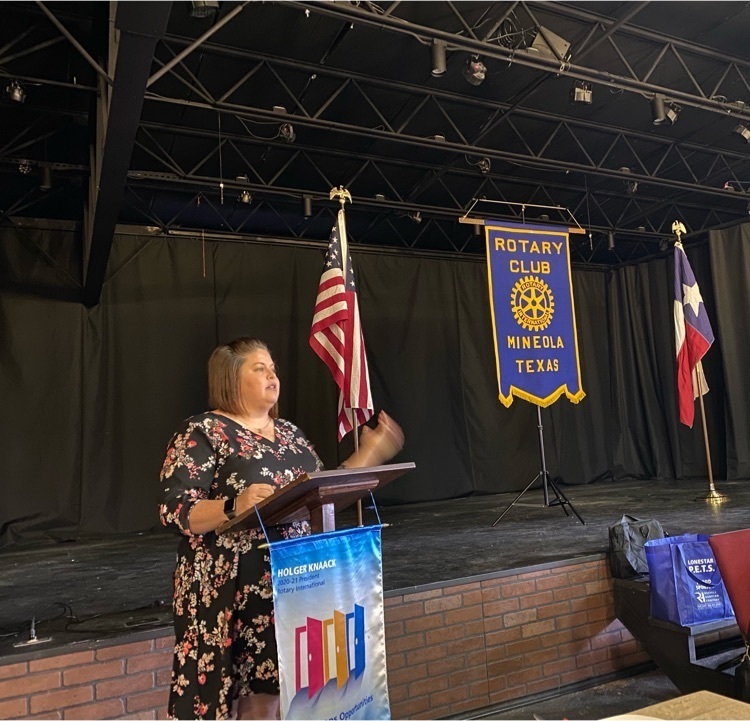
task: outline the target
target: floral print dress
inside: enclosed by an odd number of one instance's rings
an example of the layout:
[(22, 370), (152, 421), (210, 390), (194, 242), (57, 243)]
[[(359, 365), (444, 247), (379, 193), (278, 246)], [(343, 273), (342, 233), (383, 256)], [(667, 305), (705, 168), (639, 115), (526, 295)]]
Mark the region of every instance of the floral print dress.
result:
[[(214, 531), (201, 535), (190, 533), (188, 520), (191, 509), (202, 499), (226, 499), (236, 496), (252, 483), (268, 483), (281, 488), (303, 473), (322, 469), (322, 464), (312, 446), (299, 429), (287, 420), (275, 419), (275, 442), (254, 433), (224, 415), (209, 412), (187, 419), (182, 429), (170, 440), (161, 476), (162, 490), (161, 523), (184, 535), (178, 549), (174, 583), (174, 615), (176, 640), (169, 706), (170, 718), (188, 719), (229, 718), (234, 698), (252, 693), (278, 693), (278, 675), (269, 551), (258, 547), (267, 540), (260, 530), (217, 535)], [(267, 529), (271, 541), (310, 533), (307, 521)]]

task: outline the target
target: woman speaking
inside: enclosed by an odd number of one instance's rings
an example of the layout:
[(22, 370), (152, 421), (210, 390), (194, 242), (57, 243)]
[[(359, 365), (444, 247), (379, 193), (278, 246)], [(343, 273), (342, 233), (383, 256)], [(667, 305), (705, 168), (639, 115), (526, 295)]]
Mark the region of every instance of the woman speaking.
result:
[[(169, 706), (170, 717), (180, 719), (277, 718), (279, 703), (278, 670), (270, 567), (265, 535), (258, 530), (217, 535), (214, 531), (224, 522), (249, 509), (306, 472), (321, 470), (322, 464), (309, 441), (295, 425), (277, 417), (280, 382), (268, 347), (258, 339), (242, 338), (216, 348), (208, 361), (209, 404), (213, 410), (187, 419), (169, 443), (161, 476), (162, 489), (161, 522), (182, 534), (174, 579), (174, 620), (176, 640)], [(359, 448), (344, 464), (351, 468), (374, 466), (387, 462), (403, 448), (404, 435), (397, 423), (381, 411), (376, 428), (363, 427)], [(292, 538), (311, 532), (307, 521), (268, 528), (269, 541)]]

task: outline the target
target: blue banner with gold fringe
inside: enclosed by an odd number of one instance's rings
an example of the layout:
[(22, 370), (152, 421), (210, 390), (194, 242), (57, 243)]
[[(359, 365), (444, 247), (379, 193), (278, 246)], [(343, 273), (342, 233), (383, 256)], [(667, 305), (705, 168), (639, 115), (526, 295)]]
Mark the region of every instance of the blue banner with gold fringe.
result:
[(489, 220), (485, 223), (489, 287), (500, 401), (508, 408), (515, 396), (543, 407), (551, 405), (563, 394), (576, 404), (586, 395), (582, 389), (569, 254), (569, 236), (567, 231), (557, 226), (518, 224)]

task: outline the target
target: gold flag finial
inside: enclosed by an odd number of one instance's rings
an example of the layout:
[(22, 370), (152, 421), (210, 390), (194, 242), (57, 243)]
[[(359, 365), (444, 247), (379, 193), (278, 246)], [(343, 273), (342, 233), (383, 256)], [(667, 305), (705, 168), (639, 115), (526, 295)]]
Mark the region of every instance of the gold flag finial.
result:
[(346, 200), (352, 203), (352, 198), (350, 192), (342, 186), (337, 187), (339, 188), (331, 188), (329, 199), (338, 198), (342, 209), (344, 208)]
[(684, 224), (680, 220), (675, 220), (672, 225), (672, 231), (676, 234), (678, 243), (681, 243), (681, 236), (686, 233), (686, 229)]

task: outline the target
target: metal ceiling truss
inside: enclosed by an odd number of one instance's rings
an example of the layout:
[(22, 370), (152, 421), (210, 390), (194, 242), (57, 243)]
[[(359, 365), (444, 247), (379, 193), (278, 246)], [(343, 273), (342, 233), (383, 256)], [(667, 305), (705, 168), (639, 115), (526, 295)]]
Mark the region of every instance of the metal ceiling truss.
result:
[[(494, 30), (480, 38), (462, 12), (472, 11), (472, 4), (443, 3), (459, 21), (449, 30), (443, 26), (419, 24), (398, 16), (409, 12), (408, 3), (393, 3), (387, 10), (373, 1), (361, 4), (300, 2), (292, 0), (289, 4), (296, 5), (306, 11), (370, 25), (374, 27), (408, 35), (427, 43), (435, 39), (446, 42), (448, 50), (457, 50), (514, 63), (555, 75), (561, 75), (650, 97), (659, 94), (685, 105), (724, 115), (731, 113), (736, 117), (750, 121), (750, 108), (743, 102), (736, 104), (721, 94), (723, 84), (731, 77), (740, 80), (750, 96), (750, 87), (743, 73), (750, 71), (750, 61), (676, 38), (637, 27), (629, 22), (647, 3), (638, 3), (637, 8), (630, 7), (623, 18), (616, 20), (560, 3), (540, 2), (494, 3), (500, 19), (493, 26)], [(566, 17), (579, 23), (579, 37), (572, 39), (569, 51), (565, 57), (548, 58), (535, 53), (526, 52), (526, 40), (540, 32), (544, 37), (548, 29), (537, 20), (538, 12)], [(620, 73), (607, 71), (579, 64), (589, 54), (585, 48), (588, 43), (600, 45), (606, 43), (615, 51), (621, 63)], [(663, 63), (674, 59), (682, 68), (685, 86), (691, 88), (692, 92), (649, 82)], [(621, 48), (624, 37), (636, 38), (652, 45), (648, 64), (635, 68)], [(523, 38), (520, 44), (504, 35), (494, 36), (494, 32), (511, 14), (515, 14), (519, 25), (513, 36)], [(715, 70), (703, 84), (698, 79), (697, 63), (710, 63)], [(443, 19), (446, 14), (435, 11), (431, 17)], [(556, 56), (555, 43), (548, 42)], [(700, 74), (705, 74), (705, 65), (700, 65)]]
[[(354, 189), (357, 180), (367, 168), (373, 168), (383, 182), (384, 197), (380, 199), (357, 197), (357, 201), (412, 212), (462, 215), (472, 200), (483, 195), (505, 199), (495, 181), (512, 184), (529, 203), (537, 202), (539, 193), (546, 205), (559, 205), (553, 196), (556, 191), (571, 191), (571, 185), (560, 182), (549, 182), (542, 185), (535, 180), (505, 174), (481, 173), (468, 167), (451, 166), (435, 180), (445, 189), (452, 204), (428, 208), (408, 191), (404, 193), (398, 191), (399, 176), (404, 167), (425, 171), (423, 177), (435, 177), (444, 167), (440, 165), (360, 154), (355, 159), (360, 165), (342, 180), (328, 177), (320, 170), (319, 159), (332, 156), (351, 159), (348, 153), (309, 146), (293, 146), (277, 141), (259, 141), (251, 137), (203, 130), (183, 128), (174, 129), (162, 124), (147, 122), (141, 124), (141, 132), (146, 135), (153, 149), (138, 140), (135, 144), (163, 166), (158, 175), (165, 180), (164, 172), (173, 173), (172, 182), (179, 184), (184, 179), (208, 183), (207, 187), (218, 188), (225, 178), (197, 176), (197, 171), (211, 157), (224, 149), (225, 163), (230, 164), (229, 154), (234, 153), (241, 166), (247, 168), (250, 174), (247, 182), (236, 187), (272, 195), (275, 191), (286, 196), (310, 195), (314, 200), (327, 197), (328, 190), (339, 181)], [(642, 216), (651, 231), (660, 236), (671, 233), (671, 224), (678, 210), (673, 202), (640, 193), (636, 206), (623, 185), (620, 190), (598, 189), (595, 193), (582, 187), (574, 190), (581, 196), (570, 209), (574, 216), (596, 230), (605, 231), (611, 229), (624, 233), (632, 233)], [(211, 139), (217, 143), (193, 168), (186, 170), (180, 167), (156, 137), (156, 133)], [(289, 158), (271, 177), (263, 178), (247, 159), (239, 146), (268, 146), (289, 154)], [(316, 187), (293, 188), (280, 185), (277, 178), (295, 162), (304, 163), (316, 170), (322, 180)], [(696, 202), (682, 202), (679, 207), (685, 211), (695, 210), (699, 221), (717, 221), (715, 205)], [(650, 210), (661, 210), (665, 206), (671, 214), (666, 220), (651, 217)], [(150, 171), (135, 169), (130, 177), (154, 177)], [(617, 203), (623, 210), (617, 217), (605, 206)], [(462, 201), (457, 196), (465, 192), (470, 182), (470, 196)], [(745, 207), (729, 215), (741, 218), (746, 212)], [(490, 217), (481, 207), (476, 214), (482, 217)], [(626, 216), (624, 210), (635, 209), (640, 212)], [(455, 182), (461, 182), (462, 188), (451, 188)], [(590, 206), (592, 201), (596, 206), (592, 214)], [(562, 216), (558, 219), (567, 222), (568, 218)], [(694, 222), (690, 228), (698, 229)]]
[[(748, 157), (740, 152), (712, 150), (696, 143), (680, 142), (646, 133), (611, 127), (585, 120), (565, 119), (543, 112), (514, 107), (515, 119), (507, 116), (495, 119), (495, 126), (505, 122), (515, 142), (523, 147), (523, 154), (487, 144), (480, 146), (467, 139), (468, 131), (462, 133), (456, 111), (448, 103), (495, 113), (507, 110), (510, 106), (423, 87), (332, 70), (328, 68), (209, 45), (205, 50), (245, 60), (252, 59), (257, 63), (241, 80), (246, 81), (262, 66), (272, 70), (280, 88), (298, 110), (298, 114), (280, 115), (272, 110), (219, 101), (212, 103), (151, 95), (146, 96), (149, 101), (174, 104), (232, 116), (243, 121), (286, 122), (365, 138), (369, 141), (374, 138), (451, 153), (453, 163), (466, 156), (475, 158), (486, 157), (519, 165), (563, 172), (575, 171), (608, 179), (677, 188), (681, 195), (662, 200), (669, 207), (688, 193), (720, 196), (735, 207), (722, 208), (723, 221), (745, 215), (744, 202), (722, 187), (728, 179), (737, 179), (737, 173), (748, 164)], [(318, 108), (307, 108), (281, 76), (299, 70), (337, 79), (338, 85)], [(365, 100), (383, 128), (328, 119), (333, 102), (345, 89), (351, 87)], [(409, 133), (409, 125), (428, 103), (437, 108), (458, 139), (442, 141)], [(392, 93), (403, 93), (403, 107), (412, 106), (407, 117), (389, 117), (388, 109), (378, 107), (378, 101), (367, 89), (384, 87)], [(591, 131), (610, 139), (606, 151), (595, 158), (587, 148), (585, 134)], [(558, 142), (564, 137), (576, 147), (577, 161), (552, 157)], [(634, 169), (627, 173), (612, 167), (614, 154), (627, 156)], [(228, 90), (218, 89), (215, 94), (227, 99), (243, 82), (236, 82)], [(547, 140), (537, 151), (539, 122), (544, 125)], [(419, 185), (414, 191), (398, 198), (418, 203)], [(538, 124), (535, 129), (522, 128), (523, 119), (533, 119)], [(372, 157), (368, 160), (382, 171), (383, 160)], [(320, 193), (322, 188), (299, 189), (303, 194)], [(633, 227), (608, 226), (620, 232), (632, 231)], [(659, 233), (670, 232), (662, 223), (653, 230)], [(274, 144), (248, 135), (246, 141)], [(705, 204), (706, 213), (713, 211), (715, 206)], [(459, 208), (464, 209), (470, 200), (466, 198)], [(431, 169), (426, 172), (434, 179), (436, 172)], [(567, 183), (563, 187), (571, 191), (573, 184)], [(198, 129), (187, 129), (196, 133), (205, 132)], [(641, 210), (651, 204), (643, 201)], [(234, 135), (236, 143), (243, 137)], [(585, 192), (579, 185), (575, 190)], [(315, 149), (306, 146), (308, 153)], [(165, 43), (174, 41), (170, 36)]]
[[(464, 152), (470, 145), (471, 155), (479, 155), (493, 148), (476, 145), (479, 139), (505, 122), (519, 136), (526, 149), (529, 161), (534, 161), (538, 167), (547, 167), (545, 153), (549, 151), (554, 137), (564, 128), (572, 137), (586, 162), (577, 166), (588, 172), (599, 171), (608, 177), (628, 178), (615, 168), (606, 168), (607, 157), (621, 144), (625, 144), (643, 172), (636, 180), (658, 182), (675, 187), (676, 180), (666, 174), (677, 165), (686, 168), (686, 158), (694, 154), (703, 156), (713, 169), (718, 162), (724, 166), (722, 178), (735, 172), (726, 159), (737, 160), (736, 165), (749, 162), (747, 154), (733, 151), (714, 151), (699, 143), (683, 142), (645, 132), (640, 132), (577, 118), (562, 119), (555, 114), (413, 84), (333, 69), (328, 67), (205, 43), (203, 51), (236, 59), (253, 61), (257, 64), (243, 78), (210, 104), (212, 108), (242, 115), (243, 108), (248, 116), (283, 122), (271, 109), (245, 107), (228, 103), (227, 99), (245, 82), (262, 68), (267, 68), (278, 81), (281, 88), (299, 112), (286, 119), (304, 124), (309, 119), (311, 126), (344, 131), (352, 129), (342, 122), (339, 127), (325, 122), (326, 113), (336, 98), (349, 87), (354, 88), (376, 114), (386, 131), (363, 124), (353, 128), (370, 136), (387, 139), (394, 135), (423, 145), (442, 148), (454, 147), (427, 138), (410, 136), (405, 131), (410, 122), (424, 109), (427, 102), (432, 102), (457, 136)], [(282, 78), (284, 71), (296, 71), (339, 80), (340, 84), (318, 108), (306, 108)], [(468, 140), (459, 128), (460, 120), (453, 117), (446, 103), (493, 113), (478, 136)], [(379, 88), (401, 95), (405, 107), (413, 106), (408, 117), (389, 121), (385, 110), (378, 109), (377, 103), (369, 91)], [(539, 121), (547, 127), (548, 143), (535, 153), (530, 146), (534, 139), (526, 140), (511, 118), (511, 113), (521, 118)], [(608, 136), (612, 143), (607, 153), (597, 160), (591, 158), (577, 135), (588, 130)], [(632, 146), (635, 141), (652, 144), (656, 168), (649, 173), (644, 159)], [(701, 187), (701, 182), (693, 175), (695, 190), (720, 191), (714, 184)], [(161, 45), (185, 44), (187, 39), (167, 36)], [(664, 164), (676, 147), (681, 155), (670, 164)], [(510, 160), (525, 159), (511, 154)], [(189, 101), (181, 101), (187, 105), (200, 105)], [(421, 98), (415, 107), (414, 98)], [(197, 95), (201, 94), (199, 89), (193, 88)], [(713, 179), (706, 176), (704, 183)], [(687, 172), (693, 174), (688, 165)], [(157, 101), (161, 98), (150, 96)]]
[[(186, 210), (200, 198), (231, 231), (239, 233), (268, 210), (288, 237), (307, 238), (311, 222), (289, 223), (289, 207), (306, 195), (321, 200), (331, 186), (346, 183), (354, 187), (367, 173), (374, 172), (383, 183), (383, 199), (356, 197), (355, 213), (363, 215), (356, 242), (363, 243), (385, 234), (400, 247), (476, 252), (483, 247), (470, 228), (455, 222), (477, 197), (518, 200), (566, 208), (591, 232), (574, 238), (573, 253), (577, 262), (628, 260), (653, 253), (660, 239), (671, 234), (671, 221), (680, 217), (692, 231), (746, 217), (748, 195), (721, 187), (730, 180), (740, 188), (749, 165), (746, 154), (529, 109), (521, 105), (549, 78), (562, 75), (651, 98), (655, 93), (686, 106), (750, 122), (750, 111), (741, 100), (725, 97), (723, 89), (740, 84), (750, 96), (749, 61), (640, 28), (632, 23), (647, 2), (624, 4), (621, 18), (613, 19), (561, 3), (533, 2), (491, 3), (480, 18), (469, 17), (474, 3), (444, 3), (448, 13), (433, 13), (442, 26), (417, 25), (403, 17), (410, 4), (288, 3), (308, 11), (406, 34), (428, 45), (434, 38), (445, 41), (448, 49), (493, 58), (539, 70), (541, 77), (510, 105), (469, 96), (209, 43), (211, 35), (242, 12), (249, 3), (243, 1), (197, 39), (164, 36), (153, 59), (158, 69), (145, 80), (146, 87), (157, 86), (162, 77), (176, 78), (198, 101), (146, 92), (146, 102), (195, 108), (206, 114), (205, 127), (173, 127), (142, 121), (134, 142), (135, 157), (150, 159), (149, 167), (131, 169), (123, 202), (131, 211), (166, 231), (175, 230)], [(367, 141), (444, 153), (444, 163), (427, 163), (359, 151), (346, 180), (326, 176), (318, 159), (321, 155), (353, 161), (351, 152), (242, 135), (235, 119), (298, 125)], [(100, 84), (113, 93), (118, 79), (102, 67), (63, 25), (66, 16), (36, 3), (61, 34), (18, 51), (19, 40), (44, 32), (42, 19), (0, 49), (0, 63), (6, 63), (68, 40), (89, 64)], [(534, 57), (501, 32), (510, 17), (522, 42), (553, 25), (554, 16), (577, 22), (578, 34), (571, 39), (570, 58)], [(206, 87), (186, 61), (196, 50), (254, 64), (227, 87)], [(286, 114), (231, 102), (231, 98), (261, 71), (274, 80), (292, 110)], [(213, 139), (217, 145), (192, 167), (185, 169), (158, 134)], [(516, 167), (568, 173), (564, 180), (543, 181), (492, 171), (482, 175), (470, 165), (484, 157)], [(250, 180), (240, 184), (201, 170), (220, 150), (243, 160)], [(0, 149), (6, 172), (22, 153), (41, 147), (50, 133), (40, 128), (33, 138), (29, 127)], [(228, 223), (218, 188), (223, 182), (226, 192), (247, 189), (262, 195), (240, 219)], [(289, 157), (269, 175), (255, 169), (244, 154), (249, 145), (285, 150)], [(98, 300), (109, 250), (95, 243), (87, 274), (88, 303)], [(354, 92), (373, 115), (360, 121), (340, 117), (337, 102)], [(180, 212), (165, 214), (154, 205), (154, 193), (172, 189), (189, 198)], [(324, 77), (333, 86), (324, 101), (308, 101), (300, 75)], [(312, 187), (288, 187), (281, 176), (303, 163), (318, 173)], [(17, 75), (0, 68), (0, 76), (92, 93), (95, 86)], [(619, 61), (619, 73), (584, 65), (593, 52), (606, 49)], [(445, 142), (416, 133), (427, 113), (440, 118)], [(665, 87), (653, 81), (667, 64), (683, 71), (679, 87)], [(39, 193), (25, 192), (3, 214), (11, 215), (40, 201)], [(398, 175), (405, 166), (422, 171), (421, 177), (405, 188)], [(587, 142), (589, 133), (608, 138), (605, 151), (595, 153)], [(123, 155), (113, 138), (100, 148), (123, 165)], [(650, 51), (637, 61), (627, 58), (634, 41), (647, 45)], [(387, 108), (377, 94), (382, 89), (402, 100)], [(607, 230), (614, 230), (619, 240), (615, 251), (605, 248)], [(486, 118), (480, 123), (461, 118), (461, 109)], [(312, 221), (327, 219), (329, 206), (318, 207)], [(222, 132), (215, 122), (224, 117), (236, 132)], [(576, 157), (559, 157), (563, 139)], [(501, 216), (520, 218), (524, 213), (511, 206)], [(515, 197), (507, 199), (502, 190), (512, 183)], [(632, 181), (640, 185), (635, 196), (626, 191)], [(91, 173), (101, 172), (101, 161), (93, 161)], [(434, 188), (446, 202), (435, 206)], [(493, 217), (479, 205), (475, 216)], [(125, 189), (121, 167), (116, 185)], [(424, 222), (403, 223), (417, 214)], [(50, 161), (49, 166), (77, 167)], [(587, 178), (601, 179), (591, 188)], [(341, 40), (343, 29), (328, 51)], [(107, 228), (115, 220), (107, 214)]]
[(119, 31), (116, 37), (113, 32), (109, 47), (111, 76), (86, 54), (89, 62), (94, 64), (99, 76), (100, 88), (95, 111), (96, 138), (92, 149), (88, 201), (84, 219), (84, 247), (86, 268), (83, 301), (88, 307), (99, 303), (120, 208), (124, 194), (129, 164), (141, 114), (142, 101), (157, 42), (165, 31), (171, 8), (171, 2), (152, 2), (147, 4), (119, 3), (114, 18), (114, 28)]

